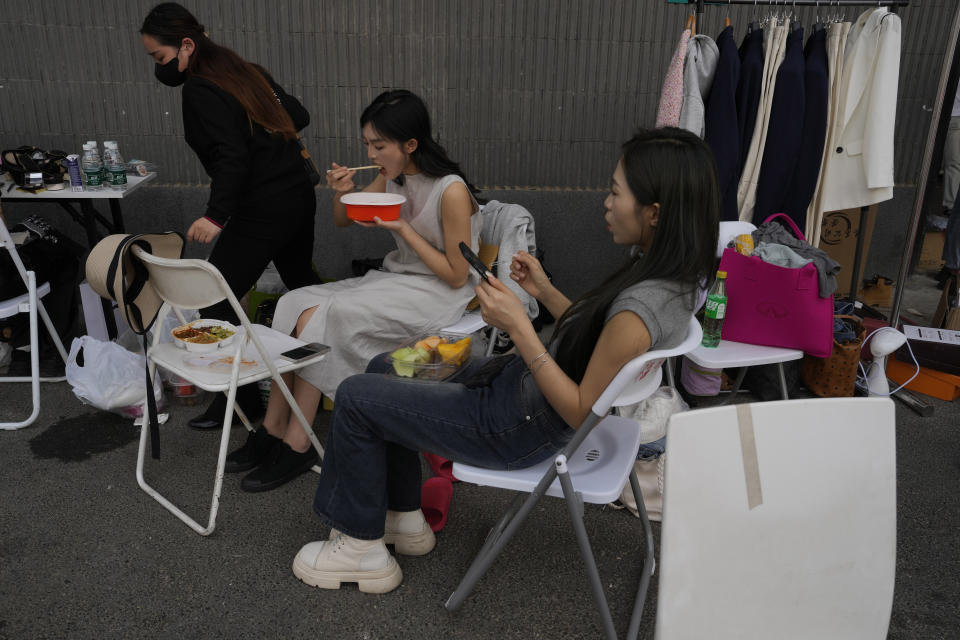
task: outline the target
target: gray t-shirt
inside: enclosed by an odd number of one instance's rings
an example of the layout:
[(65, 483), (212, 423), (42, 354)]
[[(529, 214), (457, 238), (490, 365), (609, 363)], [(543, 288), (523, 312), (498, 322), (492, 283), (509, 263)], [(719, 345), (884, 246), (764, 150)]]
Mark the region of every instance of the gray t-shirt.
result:
[(686, 336), (689, 321), (693, 313), (697, 297), (689, 286), (674, 281), (660, 280), (646, 280), (630, 287), (621, 292), (615, 299), (608, 310), (605, 321), (621, 311), (632, 311), (642, 319), (651, 337), (651, 350), (671, 348), (680, 344)]

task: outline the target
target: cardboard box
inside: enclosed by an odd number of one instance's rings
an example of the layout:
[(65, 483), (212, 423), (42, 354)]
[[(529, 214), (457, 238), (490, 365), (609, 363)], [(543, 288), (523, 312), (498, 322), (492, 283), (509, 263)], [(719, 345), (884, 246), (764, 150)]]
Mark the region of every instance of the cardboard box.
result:
[(863, 286), (863, 279), (871, 275), (864, 272), (869, 252), (870, 242), (878, 209), (877, 205), (872, 205), (869, 209), (868, 215), (864, 217), (865, 226), (861, 231), (861, 208), (851, 209), (824, 213), (822, 223), (819, 247), (843, 267), (837, 275), (838, 287), (835, 297), (845, 297), (849, 295), (858, 234), (862, 232), (864, 237), (860, 265), (860, 282), (856, 283), (858, 288)]
[[(908, 343), (919, 364), (924, 367), (956, 376), (960, 376), (960, 331), (908, 325), (903, 325), (903, 332), (907, 337)], [(905, 345), (896, 351), (896, 359), (912, 365), (913, 361)]]
[(956, 277), (950, 276), (944, 284), (943, 290), (933, 317), (931, 325), (933, 327), (949, 329), (956, 331), (960, 331), (960, 307), (950, 307), (951, 297), (956, 297), (960, 296), (960, 292), (958, 292), (958, 282)]
[[(960, 376), (950, 375), (920, 366), (920, 373), (904, 388), (909, 390), (952, 402), (960, 396)], [(887, 377), (898, 385), (911, 378), (916, 370), (915, 364), (902, 362), (897, 359), (888, 359)]]
[(920, 254), (916, 266), (916, 270), (920, 272), (932, 272), (939, 271), (945, 263), (942, 257), (945, 241), (945, 231), (934, 230), (930, 230), (925, 232)]

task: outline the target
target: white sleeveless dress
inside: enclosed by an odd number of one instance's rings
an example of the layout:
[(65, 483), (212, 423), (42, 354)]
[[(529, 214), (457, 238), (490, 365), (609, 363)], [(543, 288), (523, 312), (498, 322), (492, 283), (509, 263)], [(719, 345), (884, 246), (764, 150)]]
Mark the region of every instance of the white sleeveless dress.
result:
[[(313, 307), (317, 308), (299, 338), (307, 342), (318, 342), (330, 346), (331, 350), (320, 363), (299, 370), (297, 374), (332, 399), (340, 383), (349, 376), (364, 372), (369, 361), (374, 355), (394, 349), (417, 334), (434, 331), (454, 323), (460, 318), (479, 281), (478, 276), (471, 270), (467, 285), (453, 289), (431, 271), (418, 255), (398, 234), (392, 232), (398, 246), (384, 258), (383, 270), (371, 270), (363, 276), (293, 290), (280, 298), (274, 315), (273, 328), (284, 333), (292, 333), (302, 312)], [(444, 251), (440, 202), (443, 192), (454, 182), (464, 182), (459, 176), (450, 175), (438, 179), (416, 173), (406, 177), (403, 186), (387, 181), (387, 192), (403, 194), (408, 199), (401, 209), (401, 217), (435, 248)], [(471, 218), (470, 245), (477, 251), (481, 226), (478, 205), (474, 199), (474, 214)]]

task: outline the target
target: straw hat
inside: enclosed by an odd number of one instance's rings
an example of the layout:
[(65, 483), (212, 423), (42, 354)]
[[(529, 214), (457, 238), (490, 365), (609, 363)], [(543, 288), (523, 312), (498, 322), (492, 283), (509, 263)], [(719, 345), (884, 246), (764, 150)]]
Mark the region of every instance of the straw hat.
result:
[(135, 245), (158, 257), (178, 259), (183, 256), (184, 238), (176, 231), (157, 234), (142, 234), (136, 235), (116, 234), (105, 237), (91, 250), (86, 263), (86, 278), (93, 290), (104, 298), (115, 301), (122, 310), (127, 324), (138, 334), (146, 333), (155, 320), (163, 301), (150, 282), (146, 266), (132, 254), (131, 248)]

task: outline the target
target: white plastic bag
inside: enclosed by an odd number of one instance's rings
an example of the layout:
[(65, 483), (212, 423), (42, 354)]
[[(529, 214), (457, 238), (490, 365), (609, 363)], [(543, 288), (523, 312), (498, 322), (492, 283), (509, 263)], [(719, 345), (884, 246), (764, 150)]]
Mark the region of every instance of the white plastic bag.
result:
[(272, 260), (264, 270), (256, 282), (255, 289), (258, 292), (268, 294), (281, 294), (289, 291), (284, 285), (279, 273)]
[[(145, 359), (143, 355), (133, 353), (115, 343), (100, 341), (88, 335), (73, 339), (66, 367), (66, 377), (76, 396), (85, 403), (102, 409), (129, 416), (131, 407), (141, 407), (146, 398), (145, 379)], [(154, 393), (159, 406), (162, 399), (162, 386), (159, 376), (154, 375)]]
[(673, 413), (689, 410), (689, 405), (685, 402), (676, 389), (668, 386), (662, 386), (646, 399), (638, 403), (616, 408), (617, 414), (621, 416), (631, 418), (640, 422), (642, 435), (641, 443), (645, 444), (657, 441), (665, 436), (668, 420)]

